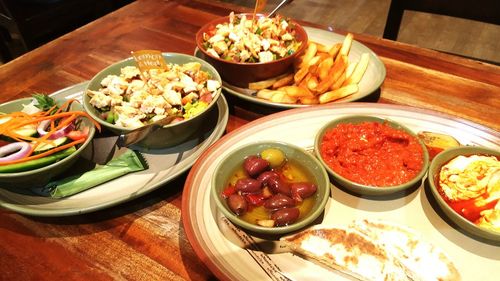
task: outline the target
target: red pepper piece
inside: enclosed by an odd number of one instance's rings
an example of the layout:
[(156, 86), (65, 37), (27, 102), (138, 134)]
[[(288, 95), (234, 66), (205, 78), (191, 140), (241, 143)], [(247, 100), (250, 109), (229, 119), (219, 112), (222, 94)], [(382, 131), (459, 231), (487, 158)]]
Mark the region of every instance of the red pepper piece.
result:
[(235, 186), (231, 185), (230, 184), (227, 188), (222, 191), (222, 196), (223, 198), (227, 198), (236, 193), (236, 189)]
[(258, 193), (256, 194), (249, 194), (245, 195), (246, 200), (252, 205), (256, 206), (260, 206), (264, 204), (265, 199), (264, 195), (262, 193)]

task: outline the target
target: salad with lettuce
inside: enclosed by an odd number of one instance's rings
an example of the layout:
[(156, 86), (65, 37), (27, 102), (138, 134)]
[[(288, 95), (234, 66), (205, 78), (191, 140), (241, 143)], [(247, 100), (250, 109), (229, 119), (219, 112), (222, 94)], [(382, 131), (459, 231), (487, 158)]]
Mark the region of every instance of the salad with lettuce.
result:
[(0, 173), (12, 173), (31, 170), (46, 166), (56, 162), (76, 152), (78, 146), (88, 139), (90, 127), (82, 125), (83, 117), (91, 120), (100, 131), (100, 126), (85, 111), (71, 111), (71, 104), (78, 101), (71, 99), (59, 106), (54, 99), (46, 95), (40, 94), (35, 94), (31, 103), (24, 105), (22, 111), (0, 113)]

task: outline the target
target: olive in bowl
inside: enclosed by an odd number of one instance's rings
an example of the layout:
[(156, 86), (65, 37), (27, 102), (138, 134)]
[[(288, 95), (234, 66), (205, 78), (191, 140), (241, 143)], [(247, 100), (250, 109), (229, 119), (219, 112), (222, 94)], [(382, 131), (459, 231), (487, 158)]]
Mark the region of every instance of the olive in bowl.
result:
[(83, 97), (83, 104), (86, 111), (105, 128), (116, 134), (126, 134), (133, 130), (160, 120), (167, 117), (171, 122), (154, 131), (136, 145), (147, 148), (167, 148), (181, 143), (190, 137), (203, 125), (206, 114), (214, 108), (221, 93), (221, 79), (217, 71), (205, 61), (190, 55), (174, 53), (162, 53), (167, 65), (167, 70), (153, 69), (146, 73), (141, 73), (132, 57), (111, 65), (95, 75), (89, 83)]
[(328, 123), (321, 128), (315, 137), (315, 153), (334, 180), (347, 190), (360, 195), (377, 196), (382, 196), (405, 191), (420, 183), (427, 170), (428, 164), (428, 153), (423, 142), (409, 129), (394, 121), (371, 116), (353, 115), (339, 118)]
[(478, 237), (492, 241), (500, 242), (500, 211), (498, 197), (500, 190), (500, 152), (494, 149), (475, 146), (461, 146), (444, 150), (433, 159), (429, 167), (427, 181), (432, 194), (446, 217), (466, 232)]
[(292, 71), (294, 60), (307, 48), (308, 37), (306, 32), (301, 25), (291, 20), (277, 16), (270, 18), (262, 14), (257, 14), (256, 19), (252, 25), (253, 14), (232, 14), (228, 16), (218, 18), (204, 25), (196, 34), (196, 41), (198, 49), (203, 53), (205, 59), (217, 69), (225, 82), (238, 87), (247, 88), (249, 83), (268, 79)]
[[(52, 101), (62, 108), (58, 114), (54, 108), (47, 110), (37, 109), (33, 98), (23, 98), (5, 103), (0, 105), (0, 124), (2, 131), (0, 138), (1, 145), (0, 174), (0, 181), (1, 187), (24, 189), (36, 186), (42, 186), (71, 167), (75, 163), (92, 140), (95, 133), (95, 127), (92, 119), (87, 117), (81, 105), (76, 102), (72, 102), (69, 107), (63, 106), (64, 102)], [(21, 123), (23, 127), (15, 127)], [(54, 127), (50, 125), (52, 120)]]
[(287, 143), (267, 141), (249, 144), (230, 152), (217, 166), (213, 175), (211, 195), (218, 207), (227, 218), (238, 226), (256, 233), (273, 235), (286, 233), (300, 229), (312, 223), (323, 211), (330, 194), (330, 185), (326, 171), (315, 157), (299, 147)]

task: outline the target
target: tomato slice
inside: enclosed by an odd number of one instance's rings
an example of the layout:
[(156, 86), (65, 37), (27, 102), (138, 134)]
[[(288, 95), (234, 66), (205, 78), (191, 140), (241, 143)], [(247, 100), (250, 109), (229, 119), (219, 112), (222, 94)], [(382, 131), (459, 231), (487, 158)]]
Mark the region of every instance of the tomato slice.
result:
[(76, 140), (85, 139), (88, 137), (88, 128), (86, 128), (86, 130), (81, 131), (77, 130), (73, 130), (68, 133), (67, 136), (68, 137), (74, 141)]

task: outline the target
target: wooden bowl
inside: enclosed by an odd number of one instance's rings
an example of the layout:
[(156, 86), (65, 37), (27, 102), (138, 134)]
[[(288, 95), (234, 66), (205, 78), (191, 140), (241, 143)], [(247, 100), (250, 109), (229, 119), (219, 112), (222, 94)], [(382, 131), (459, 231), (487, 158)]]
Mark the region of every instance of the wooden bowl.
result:
[[(229, 22), (229, 16), (225, 16), (214, 20), (203, 26), (196, 34), (196, 41), (198, 49), (204, 54), (207, 61), (216, 68), (224, 81), (232, 85), (244, 88), (248, 88), (248, 83), (264, 80), (281, 75), (291, 70), (295, 59), (306, 49), (308, 40), (308, 35), (301, 25), (293, 21), (290, 22), (295, 25), (296, 35), (296, 40), (302, 43), (297, 52), (283, 58), (269, 62), (263, 63), (242, 63), (230, 61), (214, 57), (205, 50), (203, 46), (203, 34), (214, 28), (218, 24)], [(235, 17), (245, 15), (249, 19), (253, 19), (253, 14), (250, 13), (236, 14)], [(257, 19), (266, 16), (262, 14), (256, 14)]]

